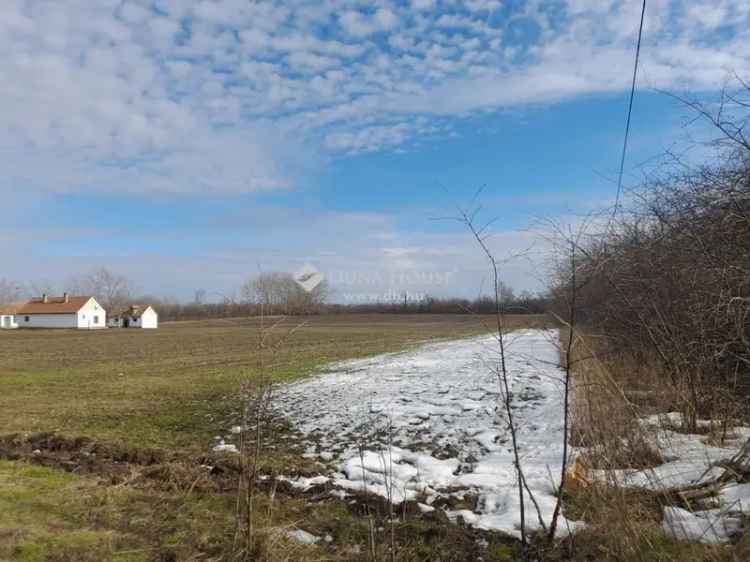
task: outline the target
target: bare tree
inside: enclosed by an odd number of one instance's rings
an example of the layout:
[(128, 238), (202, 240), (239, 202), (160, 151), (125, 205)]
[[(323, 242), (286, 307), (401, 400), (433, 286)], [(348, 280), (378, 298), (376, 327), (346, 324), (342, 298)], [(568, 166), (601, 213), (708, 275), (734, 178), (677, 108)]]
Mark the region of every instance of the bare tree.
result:
[(205, 303), (207, 292), (205, 289), (202, 288), (195, 290), (194, 295), (193, 304), (201, 305)]
[(573, 390), (574, 349), (579, 339), (577, 320), (577, 297), (582, 285), (578, 275), (581, 240), (585, 236), (588, 223), (584, 222), (575, 233), (569, 228), (567, 232), (553, 223), (552, 225), (555, 231), (554, 244), (559, 257), (556, 269), (557, 286), (566, 288), (564, 293), (558, 292), (558, 306), (562, 305), (562, 310), (558, 311), (551, 309), (551, 313), (564, 328), (564, 336), (561, 340), (561, 366), (563, 370), (563, 436), (560, 478), (555, 506), (548, 532), (548, 540), (554, 541), (563, 505), (563, 495), (567, 480), (570, 451), (569, 445), (571, 428), (570, 417), (571, 398)]
[(241, 289), (242, 298), (246, 302), (264, 306), (269, 313), (299, 314), (316, 312), (325, 301), (328, 294), (328, 284), (324, 279), (316, 286), (308, 290), (295, 280), (291, 274), (282, 272), (264, 272), (244, 283)]
[(265, 320), (265, 307), (261, 306), (260, 321), (257, 326), (255, 350), (256, 358), (256, 372), (251, 375), (243, 374), (240, 380), (239, 392), (241, 403), (241, 412), (239, 440), (239, 475), (235, 503), (235, 526), (234, 539), (232, 548), (235, 560), (247, 561), (268, 559), (264, 549), (264, 528), (259, 528), (256, 522), (258, 506), (256, 499), (262, 470), (266, 464), (265, 449), (273, 435), (270, 425), (271, 410), (274, 390), (273, 371), (274, 359), (277, 352), (296, 331), (304, 326), (303, 322), (289, 328), (279, 337), (273, 338), (285, 319), (278, 320), (269, 326)]
[(77, 293), (94, 296), (104, 307), (108, 309), (126, 304), (131, 295), (131, 282), (127, 277), (117, 274), (107, 269), (102, 267), (91, 272), (83, 277), (77, 278), (73, 278), (68, 282), (67, 287), (68, 291), (72, 293)]
[(499, 280), (497, 288), (497, 297), (506, 309), (509, 306), (515, 302), (516, 298), (514, 288), (504, 282)]
[(2, 278), (0, 281), (0, 303), (10, 303), (15, 302), (21, 299), (24, 292), (20, 284), (6, 278)]
[[(495, 334), (498, 346), (499, 360), (495, 370), (500, 392), (502, 404), (510, 437), (516, 475), (519, 505), (521, 543), (525, 549), (530, 545), (526, 525), (526, 513), (525, 504), (527, 495), (534, 507), (542, 530), (547, 531), (538, 503), (532, 491), (528, 486), (523, 468), (521, 450), (518, 436), (519, 428), (514, 413), (515, 406), (510, 382), (511, 378), (507, 362), (507, 354), (506, 301), (504, 297), (512, 299), (512, 290), (502, 282), (501, 269), (502, 262), (498, 260), (489, 247), (487, 241), (487, 231), (492, 221), (481, 227), (477, 225), (476, 218), (481, 210), (481, 205), (472, 210), (459, 209), (457, 220), (467, 228), (478, 245), (490, 266), (494, 308)], [(475, 195), (475, 199), (479, 196), (481, 190)]]

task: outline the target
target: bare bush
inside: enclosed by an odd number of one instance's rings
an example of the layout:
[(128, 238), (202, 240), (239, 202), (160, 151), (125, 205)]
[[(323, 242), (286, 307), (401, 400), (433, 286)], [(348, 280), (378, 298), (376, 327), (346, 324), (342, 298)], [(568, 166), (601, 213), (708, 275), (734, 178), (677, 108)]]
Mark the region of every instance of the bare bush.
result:
[[(662, 531), (662, 506), (696, 507), (728, 481), (741, 480), (750, 473), (748, 442), (721, 475), (671, 487), (659, 485), (637, 491), (620, 479), (632, 468), (648, 475), (649, 469), (664, 463), (656, 432), (706, 433), (705, 443), (723, 444), (730, 434), (734, 423), (750, 420), (750, 149), (745, 131), (750, 118), (750, 104), (724, 92), (718, 105), (689, 104), (720, 131), (715, 158), (699, 168), (677, 161), (633, 191), (633, 205), (613, 215), (605, 227), (577, 241), (558, 256), (562, 266), (555, 272), (552, 293), (553, 309), (557, 315), (573, 314), (579, 322), (579, 348), (565, 358), (574, 362), (576, 388), (571, 436), (575, 445), (586, 448), (570, 473), (568, 510), (590, 524), (575, 540), (579, 555), (603, 543), (612, 560), (714, 560), (719, 552), (696, 544), (665, 543)], [(578, 266), (573, 278), (566, 262), (572, 253)], [(682, 414), (647, 419), (646, 415), (676, 411)], [(571, 310), (569, 295), (576, 290), (575, 306)], [(742, 82), (747, 99), (750, 89)]]
[[(608, 337), (613, 349), (627, 349), (644, 361), (655, 358), (671, 384), (678, 406), (692, 426), (699, 415), (710, 416), (722, 409), (726, 391), (747, 396), (750, 388), (750, 252), (750, 155), (735, 154), (719, 165), (652, 181), (639, 192), (640, 199), (637, 206), (604, 234), (590, 239), (579, 247), (585, 281), (578, 304), (580, 318)], [(567, 290), (564, 286), (558, 286), (558, 296)]]

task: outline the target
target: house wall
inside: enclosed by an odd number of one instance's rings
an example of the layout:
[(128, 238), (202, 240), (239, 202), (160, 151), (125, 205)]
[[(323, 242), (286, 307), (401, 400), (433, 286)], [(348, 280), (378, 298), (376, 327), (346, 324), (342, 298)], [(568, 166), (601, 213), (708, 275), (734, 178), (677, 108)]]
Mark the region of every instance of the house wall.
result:
[(106, 317), (106, 311), (98, 304), (96, 300), (92, 298), (77, 312), (77, 327), (80, 329), (98, 329), (105, 328), (107, 324)]
[(18, 326), (24, 328), (78, 328), (78, 319), (75, 313), (69, 314), (40, 314), (24, 315), (22, 314), (17, 317)]
[(77, 313), (55, 314), (35, 314), (27, 315), (21, 314), (16, 316), (19, 327), (24, 328), (67, 328), (90, 329), (100, 329), (106, 327), (106, 312), (92, 297)]
[(156, 329), (158, 325), (158, 314), (150, 307), (145, 310), (141, 316), (138, 326), (143, 328), (150, 329)]

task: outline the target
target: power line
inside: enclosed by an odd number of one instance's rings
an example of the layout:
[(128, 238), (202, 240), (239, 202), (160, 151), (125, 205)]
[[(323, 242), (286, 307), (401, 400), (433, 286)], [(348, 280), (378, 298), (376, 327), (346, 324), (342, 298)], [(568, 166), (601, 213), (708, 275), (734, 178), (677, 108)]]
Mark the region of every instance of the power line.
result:
[(618, 210), (621, 196), (623, 176), (630, 129), (632, 112), (636, 83), (639, 61), (646, 6), (646, 0), (643, 0), (637, 41), (634, 65), (629, 101), (625, 132), (619, 170), (615, 204), (612, 215), (612, 221)]

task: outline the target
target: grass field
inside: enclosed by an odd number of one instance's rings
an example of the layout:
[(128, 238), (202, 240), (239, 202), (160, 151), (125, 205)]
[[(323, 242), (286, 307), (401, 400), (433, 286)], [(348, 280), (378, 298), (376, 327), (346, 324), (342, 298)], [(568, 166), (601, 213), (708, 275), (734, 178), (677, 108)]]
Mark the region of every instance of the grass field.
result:
[[(166, 452), (171, 460), (158, 467), (169, 476), (145, 477), (146, 467), (116, 460), (132, 458), (106, 449), (89, 449), (109, 460), (103, 473), (94, 468), (85, 476), (66, 473), (52, 461), (46, 468), (29, 464), (35, 458), (15, 458), (11, 439), (0, 450), (8, 460), (0, 462), (0, 561), (147, 560), (222, 560), (231, 534), (232, 495), (215, 483), (204, 482), (189, 461), (209, 452), (213, 436), (226, 431), (238, 406), (237, 392), (241, 380), (254, 380), (261, 372), (279, 382), (305, 376), (328, 362), (402, 350), (428, 339), (464, 337), (492, 330), (491, 318), (459, 315), (340, 315), (304, 318), (264, 319), (265, 327), (275, 324), (262, 351), (259, 345), (260, 323), (258, 319), (217, 320), (163, 324), (158, 330), (52, 331), (0, 331), (0, 426), (2, 435), (47, 432), (70, 438), (84, 437), (134, 450), (152, 448)], [(316, 520), (324, 533), (352, 535), (347, 539), (355, 546), (368, 538), (361, 519), (332, 502), (321, 502), (311, 509), (302, 498), (276, 499), (271, 519), (284, 526), (304, 518), (308, 527)], [(288, 560), (356, 560), (358, 555), (343, 548), (326, 554), (290, 553)], [(416, 550), (429, 548), (420, 543), (420, 533), (412, 528), (407, 537)], [(510, 318), (513, 327), (542, 322), (539, 317)], [(461, 541), (454, 536), (451, 543), (459, 549), (454, 560), (463, 560)], [(80, 459), (68, 471), (81, 472)], [(434, 531), (428, 524), (422, 529), (429, 537)]]
[[(489, 318), (454, 315), (341, 315), (285, 319), (271, 331), (269, 349), (259, 352), (258, 338), (260, 322), (256, 319), (216, 320), (163, 324), (159, 330), (49, 331), (0, 331), (0, 425), (4, 433), (48, 431), (122, 441), (135, 446), (202, 449), (219, 428), (216, 423), (226, 422), (224, 413), (235, 406), (239, 379), (257, 377), (261, 368), (276, 380), (288, 380), (308, 374), (327, 362), (399, 350), (428, 339), (462, 337), (488, 330)], [(266, 327), (274, 325), (279, 319), (265, 318)]]

